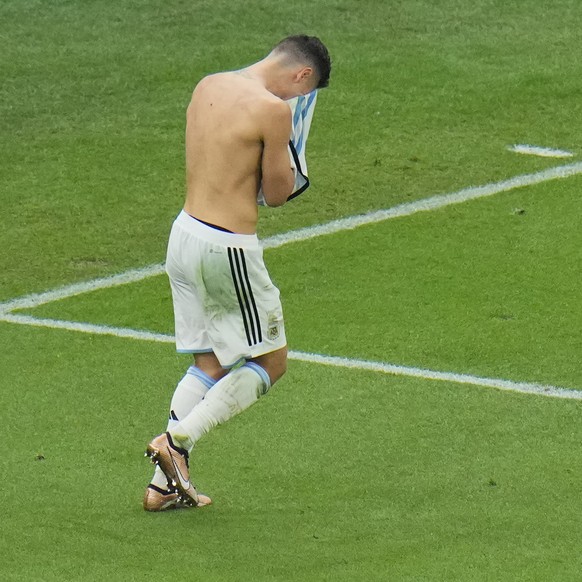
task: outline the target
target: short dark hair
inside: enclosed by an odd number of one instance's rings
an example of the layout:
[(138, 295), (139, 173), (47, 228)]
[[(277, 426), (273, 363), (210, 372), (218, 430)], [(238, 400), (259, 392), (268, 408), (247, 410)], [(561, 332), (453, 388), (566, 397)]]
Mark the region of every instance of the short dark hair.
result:
[(331, 69), (331, 61), (329, 53), (327, 49), (320, 39), (314, 36), (300, 35), (294, 35), (286, 38), (281, 41), (273, 48), (273, 52), (277, 53), (282, 52), (286, 53), (300, 62), (306, 62), (314, 68), (319, 78), (317, 88), (324, 88), (328, 86)]

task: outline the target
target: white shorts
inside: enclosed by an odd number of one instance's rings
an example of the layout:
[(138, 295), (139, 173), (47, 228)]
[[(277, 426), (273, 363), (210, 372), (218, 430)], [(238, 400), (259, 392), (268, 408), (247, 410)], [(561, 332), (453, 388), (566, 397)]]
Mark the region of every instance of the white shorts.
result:
[(263, 261), (263, 251), (256, 235), (233, 234), (210, 227), (182, 211), (174, 221), (169, 240), (166, 261), (166, 271), (170, 280), (174, 307), (176, 347), (180, 353), (201, 353), (214, 352), (223, 367), (230, 368), (242, 359), (254, 358), (286, 346), (286, 339), (279, 291), (271, 281)]

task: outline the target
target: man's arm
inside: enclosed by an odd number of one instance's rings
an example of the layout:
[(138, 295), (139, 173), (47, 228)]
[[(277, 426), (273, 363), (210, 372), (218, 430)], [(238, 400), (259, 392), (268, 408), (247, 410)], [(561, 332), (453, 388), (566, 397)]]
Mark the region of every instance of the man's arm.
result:
[(266, 202), (270, 206), (282, 206), (287, 200), (293, 190), (295, 179), (287, 149), (291, 132), (291, 110), (285, 102), (281, 101), (280, 103), (274, 102), (269, 104), (266, 112), (265, 127), (263, 134), (262, 173), (262, 189)]

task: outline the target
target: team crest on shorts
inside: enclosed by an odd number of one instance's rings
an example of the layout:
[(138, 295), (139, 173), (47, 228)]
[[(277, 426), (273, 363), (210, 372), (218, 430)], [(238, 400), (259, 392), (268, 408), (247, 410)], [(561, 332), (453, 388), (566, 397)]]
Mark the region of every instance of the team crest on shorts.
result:
[(270, 340), (274, 340), (278, 338), (280, 334), (280, 332), (278, 324), (274, 323), (275, 324), (270, 324), (268, 328), (268, 335)]
[(279, 337), (280, 333), (280, 329), (279, 322), (275, 315), (269, 316), (268, 327), (268, 336), (270, 340), (275, 340)]

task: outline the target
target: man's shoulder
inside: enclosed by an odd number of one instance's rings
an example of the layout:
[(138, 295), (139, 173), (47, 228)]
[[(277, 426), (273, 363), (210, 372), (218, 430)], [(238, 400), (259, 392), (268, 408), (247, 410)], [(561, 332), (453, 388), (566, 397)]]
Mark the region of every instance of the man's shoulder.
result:
[(268, 131), (269, 126), (281, 124), (286, 127), (291, 123), (291, 111), (287, 103), (269, 91), (263, 86), (257, 83), (252, 83), (247, 79), (234, 72), (223, 72), (209, 75), (203, 78), (198, 84), (194, 92), (198, 102), (210, 101), (214, 103), (224, 115), (236, 114), (239, 118), (243, 117), (252, 122), (262, 131)]
[(266, 98), (261, 107), (261, 112), (271, 121), (277, 121), (284, 124), (291, 121), (291, 110), (286, 102), (276, 97), (274, 100)]
[(282, 109), (287, 106), (285, 102), (261, 85), (255, 83), (251, 83), (235, 71), (228, 71), (210, 74), (201, 79), (195, 89), (207, 89), (221, 91), (228, 91), (228, 93), (239, 98), (247, 97), (253, 101), (260, 104)]

